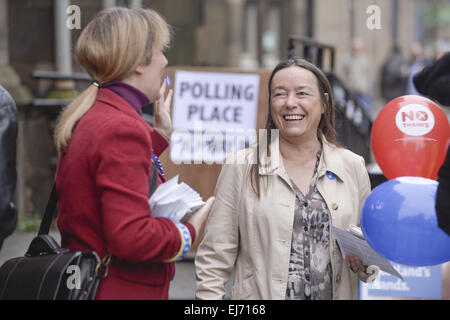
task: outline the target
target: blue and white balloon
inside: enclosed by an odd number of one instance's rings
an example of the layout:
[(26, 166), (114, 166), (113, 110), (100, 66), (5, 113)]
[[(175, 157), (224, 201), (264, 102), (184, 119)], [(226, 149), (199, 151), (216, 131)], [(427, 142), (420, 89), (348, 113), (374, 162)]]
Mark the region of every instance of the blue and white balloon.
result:
[(381, 184), (373, 190), (366, 200), (363, 208), (361, 220), (361, 228), (368, 243), (376, 252), (390, 260), (401, 264), (415, 266), (426, 266), (440, 264), (450, 260), (450, 236), (439, 228), (435, 207), (438, 182), (430, 179), (419, 177), (400, 177)]

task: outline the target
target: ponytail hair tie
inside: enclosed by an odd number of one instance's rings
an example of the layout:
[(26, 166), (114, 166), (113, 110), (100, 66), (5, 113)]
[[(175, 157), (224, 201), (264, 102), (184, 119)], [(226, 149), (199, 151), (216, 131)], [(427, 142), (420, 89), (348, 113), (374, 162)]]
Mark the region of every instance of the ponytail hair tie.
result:
[(99, 88), (101, 88), (103, 86), (101, 82), (97, 80), (93, 79), (91, 84)]

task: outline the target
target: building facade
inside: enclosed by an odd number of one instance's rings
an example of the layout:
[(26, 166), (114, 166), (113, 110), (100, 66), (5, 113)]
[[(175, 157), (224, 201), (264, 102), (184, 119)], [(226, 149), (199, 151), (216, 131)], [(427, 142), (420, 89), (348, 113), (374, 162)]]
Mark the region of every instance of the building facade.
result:
[[(56, 86), (73, 86), (79, 90), (86, 86), (86, 82), (66, 83), (32, 79), (30, 75), (34, 70), (45, 70), (79, 72), (83, 71), (73, 56), (73, 48), (82, 29), (97, 12), (104, 8), (116, 5), (132, 7), (150, 7), (161, 13), (173, 27), (174, 35), (172, 46), (167, 53), (170, 66), (203, 66), (237, 68), (245, 70), (260, 69), (269, 69), (288, 56), (289, 35), (305, 36), (335, 47), (335, 73), (345, 81), (344, 62), (351, 50), (353, 38), (362, 38), (364, 52), (370, 62), (369, 80), (378, 111), (385, 102), (379, 99), (379, 87), (380, 69), (394, 44), (399, 44), (406, 59), (412, 43), (419, 40), (424, 46), (429, 57), (435, 55), (437, 43), (440, 50), (448, 50), (447, 44), (450, 40), (450, 0), (423, 1), (419, 0), (95, 0), (0, 0), (0, 81), (12, 94), (20, 108), (20, 125), (18, 159), (19, 180), (17, 190), (18, 205), (21, 212), (42, 212), (53, 177), (55, 165), (55, 152), (52, 142), (52, 127), (57, 110), (32, 106), (33, 97), (46, 97)], [(71, 4), (80, 8), (80, 27), (69, 30), (63, 25), (73, 12), (63, 12)], [(63, 35), (58, 35), (58, 31), (63, 31)]]

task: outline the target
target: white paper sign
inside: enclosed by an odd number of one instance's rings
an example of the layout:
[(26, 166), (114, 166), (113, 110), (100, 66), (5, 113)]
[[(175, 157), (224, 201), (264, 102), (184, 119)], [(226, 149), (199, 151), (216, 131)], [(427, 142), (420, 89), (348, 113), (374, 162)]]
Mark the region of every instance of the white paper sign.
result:
[(256, 128), (260, 77), (256, 74), (245, 74), (191, 71), (178, 70), (175, 74), (174, 95), (172, 118), (174, 131), (171, 140), (171, 160), (175, 162), (221, 162), (228, 155), (256, 141)]

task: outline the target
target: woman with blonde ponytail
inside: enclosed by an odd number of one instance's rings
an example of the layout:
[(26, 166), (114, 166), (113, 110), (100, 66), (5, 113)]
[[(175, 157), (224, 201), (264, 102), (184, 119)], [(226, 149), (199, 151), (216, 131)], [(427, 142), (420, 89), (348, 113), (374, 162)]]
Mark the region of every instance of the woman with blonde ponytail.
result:
[[(174, 223), (170, 219), (152, 217), (148, 199), (150, 195), (150, 181), (157, 181), (157, 185), (165, 181), (163, 169), (158, 157), (168, 146), (172, 129), (170, 109), (172, 89), (166, 95), (167, 85), (164, 80), (164, 70), (168, 62), (163, 53), (170, 43), (170, 27), (158, 13), (149, 9), (130, 9), (117, 7), (101, 11), (86, 26), (79, 37), (75, 50), (76, 58), (94, 80), (61, 114), (55, 132), (55, 143), (60, 154), (56, 178), (58, 197), (58, 225), (61, 235), (62, 246), (72, 250), (87, 250), (97, 252), (101, 259), (111, 257), (106, 278), (101, 281), (96, 299), (168, 299), (169, 284), (174, 275), (174, 262), (182, 258), (198, 236), (197, 232), (203, 228), (213, 201), (211, 197), (204, 206), (185, 223)], [(155, 107), (155, 124), (152, 128), (141, 118), (141, 108), (152, 102)]]

